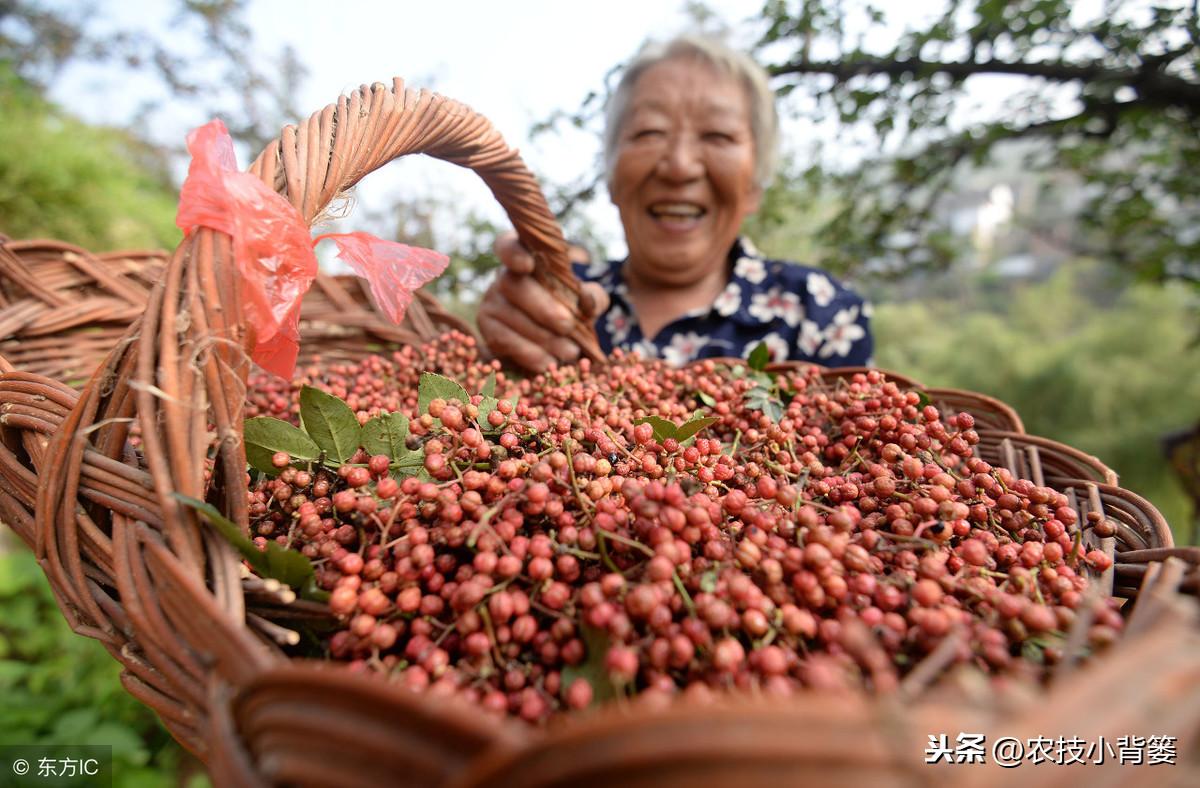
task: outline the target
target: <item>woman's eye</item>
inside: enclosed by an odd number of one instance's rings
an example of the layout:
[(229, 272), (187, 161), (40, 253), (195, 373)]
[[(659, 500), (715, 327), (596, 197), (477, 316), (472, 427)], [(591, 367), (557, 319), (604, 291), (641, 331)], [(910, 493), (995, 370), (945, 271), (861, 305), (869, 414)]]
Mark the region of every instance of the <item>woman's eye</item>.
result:
[(735, 139), (731, 133), (722, 131), (712, 130), (704, 133), (703, 138), (707, 141), (723, 143), (733, 142)]
[(656, 138), (664, 134), (664, 133), (661, 129), (653, 128), (643, 128), (635, 131), (632, 136), (632, 139), (636, 140), (640, 140)]

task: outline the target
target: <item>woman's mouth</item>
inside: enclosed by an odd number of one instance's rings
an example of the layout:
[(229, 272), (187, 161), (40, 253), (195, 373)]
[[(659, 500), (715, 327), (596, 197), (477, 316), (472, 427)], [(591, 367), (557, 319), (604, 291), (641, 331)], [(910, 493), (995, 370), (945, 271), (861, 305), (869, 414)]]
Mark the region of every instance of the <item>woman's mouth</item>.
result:
[(693, 203), (681, 202), (659, 202), (650, 206), (648, 212), (653, 219), (660, 224), (673, 229), (688, 229), (706, 214), (706, 210), (701, 206)]

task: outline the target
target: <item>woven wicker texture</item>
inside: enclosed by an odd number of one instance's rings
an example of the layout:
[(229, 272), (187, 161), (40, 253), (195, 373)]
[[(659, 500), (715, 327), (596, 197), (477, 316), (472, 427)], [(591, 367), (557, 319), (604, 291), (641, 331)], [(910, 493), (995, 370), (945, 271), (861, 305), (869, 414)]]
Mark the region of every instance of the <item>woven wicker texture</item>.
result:
[[(1034, 436), (1014, 433), (981, 431), (981, 441), (977, 449), (980, 456), (1040, 485), (1047, 485), (1065, 493), (1084, 525), (1083, 538), (1087, 549), (1100, 549), (1114, 559), (1114, 565), (1099, 578), (1105, 593), (1128, 597), (1136, 593), (1136, 583), (1120, 585), (1115, 582), (1118, 573), (1128, 573), (1127, 564), (1144, 562), (1125, 559), (1124, 555), (1146, 550), (1153, 544), (1162, 550), (1159, 561), (1171, 554), (1187, 558), (1187, 553), (1173, 547), (1173, 538), (1168, 524), (1156, 508), (1140, 496), (1116, 486), (1116, 475), (1096, 459), (1066, 445)], [(1094, 522), (1104, 518), (1116, 526), (1116, 536), (1101, 538), (1094, 535)], [(1076, 479), (1056, 474), (1075, 473)]]
[(451, 314), (431, 295), (422, 290), (418, 290), (400, 325), (392, 324), (375, 303), (365, 280), (354, 276), (319, 275), (303, 301), (299, 328), (301, 337), (299, 364), (354, 363), (372, 355), (405, 346), (429, 341), (451, 329), (473, 335), (473, 327), (465, 321)]
[(55, 240), (15, 241), (0, 235), (0, 355), (21, 370), (81, 385), (144, 310), (150, 293), (165, 262), (165, 253), (154, 251), (125, 251), (96, 255), (78, 247)]
[[(16, 241), (0, 236), (0, 355), (16, 368), (80, 387), (145, 310), (152, 290), (170, 257), (165, 251), (132, 250), (98, 254), (55, 240)], [(319, 274), (302, 303), (300, 363), (356, 362), (371, 354), (426, 341), (452, 329), (472, 334), (471, 324), (447, 312), (435, 298), (424, 291), (418, 291), (400, 326), (392, 323), (375, 304), (365, 281), (356, 276)]]
[(1115, 486), (1118, 482), (1118, 476), (1097, 458), (1067, 445), (1048, 439), (1016, 432), (979, 429), (980, 441), (976, 453), (994, 464), (1002, 464), (1024, 478), (1044, 477), (1049, 484), (1070, 480), (1085, 479)]

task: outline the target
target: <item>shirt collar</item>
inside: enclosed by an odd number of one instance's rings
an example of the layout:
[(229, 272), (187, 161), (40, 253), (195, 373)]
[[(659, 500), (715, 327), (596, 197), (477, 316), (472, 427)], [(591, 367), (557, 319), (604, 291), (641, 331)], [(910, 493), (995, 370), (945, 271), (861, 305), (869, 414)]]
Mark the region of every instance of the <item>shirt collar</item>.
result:
[[(762, 290), (762, 286), (769, 274), (765, 269), (767, 264), (749, 240), (740, 237), (735, 240), (727, 258), (730, 278), (723, 291), (711, 305), (693, 310), (680, 318), (708, 318), (718, 320), (728, 320), (745, 326), (761, 326), (764, 322), (750, 314), (751, 295)], [(633, 314), (628, 295), (628, 289), (622, 274), (624, 259), (618, 259), (608, 263), (607, 267), (593, 281), (600, 283), (611, 296), (615, 304), (619, 302), (626, 313)], [(747, 265), (764, 267), (764, 277), (756, 283), (749, 280), (739, 269)], [(716, 307), (723, 299), (737, 302), (737, 308), (730, 314), (721, 314)], [(740, 268), (737, 263), (744, 259), (746, 263)]]

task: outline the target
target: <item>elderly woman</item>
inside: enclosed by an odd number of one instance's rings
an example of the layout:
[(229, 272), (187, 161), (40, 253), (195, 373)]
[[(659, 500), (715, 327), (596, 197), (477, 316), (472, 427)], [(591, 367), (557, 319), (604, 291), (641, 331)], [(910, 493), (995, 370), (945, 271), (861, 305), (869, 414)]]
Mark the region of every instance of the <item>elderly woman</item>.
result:
[[(629, 254), (622, 260), (575, 267), (594, 299), (598, 335), (602, 349), (626, 348), (679, 365), (701, 357), (743, 357), (764, 341), (776, 360), (806, 360), (829, 366), (867, 365), (872, 351), (868, 304), (823, 271), (789, 262), (763, 259), (739, 233), (743, 221), (757, 209), (774, 169), (778, 120), (765, 71), (745, 55), (707, 37), (683, 36), (667, 43), (647, 43), (627, 67), (606, 111), (605, 150), (608, 189), (624, 227)], [(578, 358), (579, 348), (566, 336), (571, 318), (529, 275), (533, 262), (511, 234), (498, 239), (495, 249), (505, 267), (484, 297), (477, 316), (480, 331), (493, 353), (531, 371)]]

